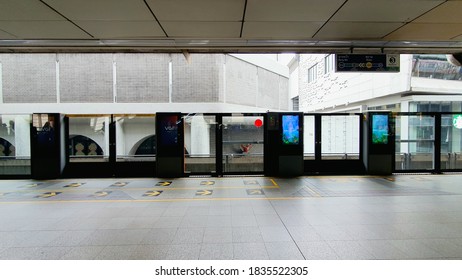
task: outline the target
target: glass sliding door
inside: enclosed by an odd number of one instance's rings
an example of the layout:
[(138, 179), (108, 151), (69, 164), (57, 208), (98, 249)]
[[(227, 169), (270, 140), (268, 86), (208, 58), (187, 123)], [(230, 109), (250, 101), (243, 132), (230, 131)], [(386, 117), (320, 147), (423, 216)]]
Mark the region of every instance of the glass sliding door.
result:
[(441, 127), (441, 169), (449, 171), (450, 170), (462, 170), (462, 114), (442, 114)]
[(222, 121), (222, 153), (223, 173), (239, 173), (243, 174), (250, 173), (263, 173), (264, 169), (264, 115), (258, 115), (233, 114), (232, 116), (223, 116)]
[(0, 175), (31, 175), (31, 152), (30, 133), (31, 115), (0, 115), (0, 121), (1, 125), (0, 130)]
[(69, 136), (68, 140), (69, 146), (69, 158), (70, 162), (109, 162), (109, 133), (110, 115), (95, 115), (93, 116), (69, 116)]
[(398, 171), (418, 170), (425, 171), (430, 171), (435, 169), (435, 116), (429, 115), (397, 115), (395, 120), (396, 130), (395, 161), (395, 170)]
[(216, 133), (217, 123), (215, 115), (193, 114), (184, 116), (184, 122), (185, 164), (185, 173), (190, 175), (197, 174), (215, 174), (217, 170), (216, 167)]
[(155, 115), (115, 115), (114, 117), (116, 133), (116, 162), (155, 162), (156, 150), (155, 119)]

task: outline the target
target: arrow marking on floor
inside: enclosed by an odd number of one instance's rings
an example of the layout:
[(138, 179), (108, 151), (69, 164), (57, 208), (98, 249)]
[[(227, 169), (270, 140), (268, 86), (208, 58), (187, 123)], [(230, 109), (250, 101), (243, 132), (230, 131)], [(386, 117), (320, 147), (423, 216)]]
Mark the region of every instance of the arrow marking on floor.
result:
[(248, 195), (264, 195), (264, 194), (263, 190), (259, 189), (247, 189), (246, 191)]
[(94, 196), (97, 197), (104, 197), (111, 193), (111, 191), (97, 191), (99, 192), (95, 192)]
[(44, 193), (40, 195), (36, 196), (36, 198), (48, 198), (56, 196), (62, 192), (47, 192), (45, 193)]
[(159, 182), (155, 185), (158, 186), (170, 186), (172, 183), (172, 181), (161, 181), (163, 182)]
[(160, 195), (163, 191), (149, 191), (144, 194), (143, 195), (143, 196), (148, 197), (155, 197)]
[(196, 196), (208, 196), (212, 194), (213, 192), (213, 190), (200, 190), (196, 192)]

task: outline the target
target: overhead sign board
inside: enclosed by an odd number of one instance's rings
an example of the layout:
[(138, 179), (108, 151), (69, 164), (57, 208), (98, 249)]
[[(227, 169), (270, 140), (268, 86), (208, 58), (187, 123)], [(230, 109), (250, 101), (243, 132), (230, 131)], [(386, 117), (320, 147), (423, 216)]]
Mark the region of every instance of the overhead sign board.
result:
[(399, 54), (373, 54), (369, 55), (359, 54), (336, 54), (336, 72), (400, 72), (400, 58)]

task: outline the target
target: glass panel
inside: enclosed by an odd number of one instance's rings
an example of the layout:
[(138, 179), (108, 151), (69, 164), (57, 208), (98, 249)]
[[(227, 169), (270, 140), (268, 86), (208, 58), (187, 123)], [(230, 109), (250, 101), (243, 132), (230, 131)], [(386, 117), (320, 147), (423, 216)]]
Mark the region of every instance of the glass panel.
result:
[(315, 117), (313, 116), (304, 116), (304, 159), (307, 160), (314, 160), (315, 158)]
[(238, 114), (228, 117), (223, 117), (223, 172), (263, 172), (264, 170), (263, 154), (264, 148), (264, 139), (263, 116), (245, 116)]
[(0, 131), (0, 175), (31, 175), (30, 149), (30, 133), (31, 115), (0, 115), (0, 120), (1, 124)]
[(441, 169), (462, 169), (462, 114), (447, 114), (442, 116), (442, 124), (441, 147)]
[(78, 117), (73, 116), (69, 118), (69, 148), (70, 162), (105, 162), (109, 160), (109, 130), (110, 116), (76, 116)]
[(130, 115), (126, 116), (115, 116), (116, 132), (116, 147), (117, 161), (119, 162), (134, 161), (155, 161), (156, 151), (155, 122), (155, 116), (149, 115)]
[(215, 116), (205, 116), (201, 114), (196, 114), (194, 115), (185, 117), (185, 125), (184, 129), (185, 141), (185, 172), (190, 173), (211, 173), (216, 172), (216, 120)]
[(429, 170), (434, 169), (434, 125), (435, 121), (433, 116), (396, 116), (396, 141), (395, 170)]
[(356, 115), (346, 116), (322, 116), (321, 131), (321, 136), (322, 140), (321, 144), (322, 158), (324, 160), (359, 160), (360, 144), (360, 128), (359, 126), (360, 116)]

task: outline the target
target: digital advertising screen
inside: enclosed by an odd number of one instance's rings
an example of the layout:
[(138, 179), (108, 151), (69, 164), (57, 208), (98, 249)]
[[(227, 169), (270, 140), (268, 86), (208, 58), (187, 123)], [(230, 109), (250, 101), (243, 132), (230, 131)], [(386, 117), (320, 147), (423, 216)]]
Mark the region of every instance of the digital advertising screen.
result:
[(177, 116), (163, 116), (160, 122), (161, 127), (160, 130), (160, 141), (161, 141), (163, 145), (170, 146), (174, 146), (178, 144), (178, 131), (179, 117)]
[(389, 119), (388, 121), (389, 116), (386, 114), (379, 114), (375, 115), (372, 115), (372, 143), (375, 144), (388, 144), (389, 128)]
[(300, 141), (299, 122), (299, 115), (283, 115), (282, 118), (282, 140), (284, 145), (298, 145)]

